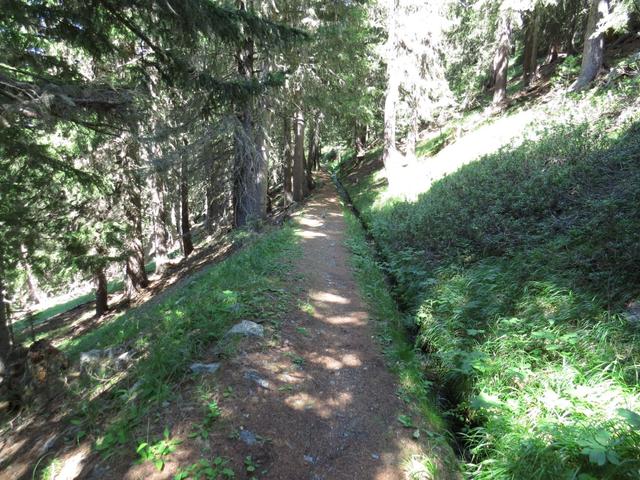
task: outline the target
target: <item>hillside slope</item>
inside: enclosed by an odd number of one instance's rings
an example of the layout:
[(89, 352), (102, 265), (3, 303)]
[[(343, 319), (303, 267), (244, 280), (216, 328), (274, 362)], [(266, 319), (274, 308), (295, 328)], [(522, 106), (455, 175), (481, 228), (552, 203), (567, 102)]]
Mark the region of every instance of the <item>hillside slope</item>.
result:
[[(387, 188), (381, 162), (373, 151), (360, 165), (344, 160), (338, 172), (385, 260), (386, 269), (397, 282), (396, 295), (407, 312), (416, 334), (416, 344), (425, 355), (426, 374), (466, 445), (467, 473), (475, 478), (534, 479), (563, 478), (640, 478), (640, 417), (638, 301), (640, 297), (640, 241), (640, 129), (636, 81), (567, 98), (554, 91), (539, 102), (527, 105), (514, 117), (531, 119), (522, 135), (508, 139), (503, 129), (513, 117), (498, 119), (406, 169), (406, 184), (420, 183), (419, 193), (401, 187), (394, 192)], [(474, 141), (483, 137), (499, 149), (482, 156), (475, 151)]]

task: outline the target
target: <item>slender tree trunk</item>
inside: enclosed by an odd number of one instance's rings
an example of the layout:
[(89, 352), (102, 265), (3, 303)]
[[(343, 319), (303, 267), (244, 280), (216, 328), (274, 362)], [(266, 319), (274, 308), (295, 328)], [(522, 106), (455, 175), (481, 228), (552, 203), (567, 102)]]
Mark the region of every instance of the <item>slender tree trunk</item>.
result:
[(0, 272), (0, 387), (6, 388), (11, 388), (11, 376), (9, 360), (9, 356), (11, 352), (11, 336), (9, 326), (9, 320), (6, 307), (4, 285), (2, 276), (2, 272)]
[(419, 125), (418, 99), (412, 96), (409, 103), (410, 111), (410, 123), (407, 132), (405, 152), (407, 160), (411, 162), (416, 161), (416, 150)]
[(598, 27), (601, 21), (608, 15), (609, 9), (609, 0), (590, 0), (590, 8), (585, 33), (581, 70), (578, 78), (569, 89), (572, 91), (578, 91), (587, 87), (596, 77), (603, 65), (604, 55), (604, 32), (598, 32)]
[(96, 284), (96, 317), (100, 317), (105, 314), (108, 310), (108, 284), (104, 269), (105, 268), (97, 268), (94, 273), (94, 277)]
[(26, 275), (27, 289), (28, 287), (30, 301), (34, 303), (42, 303), (47, 299), (47, 295), (40, 287), (38, 279), (34, 273), (28, 258), (28, 250), (24, 244), (20, 246), (20, 263)]
[(309, 145), (309, 156), (310, 174), (314, 171), (319, 171), (321, 150), (320, 139), (320, 131), (321, 123), (323, 116), (318, 113), (314, 120), (313, 127), (310, 134)]
[(293, 200), (292, 187), (292, 153), (291, 130), (291, 120), (289, 116), (285, 114), (283, 121), (283, 146), (284, 144), (283, 153), (283, 201), (285, 206), (289, 205)]
[[(269, 198), (268, 194), (269, 186), (269, 177), (268, 162), (270, 155), (270, 137), (269, 133), (272, 128), (272, 114), (268, 96), (264, 95), (260, 99), (259, 107), (261, 112), (260, 119), (260, 125), (257, 129), (256, 134), (255, 180), (256, 186), (256, 217), (261, 219), (266, 218), (267, 212), (269, 208)], [(265, 61), (263, 66), (263, 70), (267, 75), (270, 70), (270, 65)]]
[(541, 12), (539, 6), (536, 6), (532, 12), (528, 16), (526, 20), (525, 35), (525, 45), (523, 57), (523, 83), (525, 89), (536, 79), (537, 69), (537, 57), (539, 33), (540, 19)]
[(188, 257), (193, 251), (193, 245), (189, 217), (189, 200), (188, 171), (188, 166), (186, 160), (181, 160), (180, 181), (180, 207), (181, 212), (180, 219), (181, 241), (184, 257)]
[(357, 159), (360, 159), (364, 158), (366, 151), (368, 136), (368, 128), (367, 124), (363, 125), (356, 121), (354, 129), (356, 156)]
[(300, 110), (295, 114), (294, 121), (294, 145), (293, 168), (293, 197), (294, 201), (299, 202), (303, 200), (305, 195), (305, 170), (304, 147), (304, 135), (305, 125), (303, 112)]
[(399, 98), (400, 79), (399, 75), (400, 71), (397, 67), (395, 60), (397, 58), (398, 44), (396, 18), (396, 12), (398, 8), (398, 0), (387, 0), (388, 35), (386, 53), (387, 86), (384, 105), (383, 160), (387, 178), (390, 186), (394, 183), (395, 176), (396, 171), (400, 166), (403, 161), (396, 147), (396, 109)]
[(493, 105), (503, 105), (507, 99), (507, 75), (511, 45), (511, 20), (509, 11), (504, 11), (501, 15), (498, 33), (498, 45), (494, 59), (493, 65), (494, 77), (494, 88)]
[(153, 230), (153, 241), (155, 265), (155, 272), (161, 274), (165, 269), (168, 262), (169, 234), (167, 229), (168, 219), (168, 214), (166, 206), (164, 181), (160, 173), (156, 172), (150, 179), (151, 203), (151, 207)]
[(149, 283), (145, 268), (145, 253), (143, 239), (142, 216), (142, 181), (139, 170), (139, 146), (137, 142), (130, 142), (125, 153), (124, 178), (124, 188), (125, 216), (130, 228), (127, 248), (129, 253), (126, 261), (125, 272), (125, 289), (127, 297), (132, 297), (141, 289), (147, 287)]
[(313, 170), (316, 158), (316, 151), (318, 139), (318, 117), (316, 117), (311, 124), (308, 130), (309, 137), (308, 142), (308, 152), (306, 162), (306, 179), (307, 187), (309, 191), (313, 190), (314, 186), (313, 175)]
[[(214, 191), (212, 183), (212, 178), (208, 177), (205, 193), (205, 220), (204, 225), (205, 231), (209, 234), (213, 233), (214, 229), (214, 207), (213, 203), (214, 201)], [(212, 171), (212, 166), (209, 166), (209, 171)]]

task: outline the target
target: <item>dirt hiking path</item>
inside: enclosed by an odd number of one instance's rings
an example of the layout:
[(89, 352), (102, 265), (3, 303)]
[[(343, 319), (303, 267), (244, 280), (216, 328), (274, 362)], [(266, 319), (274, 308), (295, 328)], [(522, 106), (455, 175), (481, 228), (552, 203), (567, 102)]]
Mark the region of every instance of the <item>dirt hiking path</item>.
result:
[(396, 420), (403, 407), (396, 395), (395, 379), (386, 368), (380, 346), (373, 337), (374, 332), (348, 263), (348, 254), (344, 244), (346, 227), (335, 187), (326, 176), (321, 176), (322, 185), (295, 218), (301, 229), (303, 255), (294, 263), (304, 282), (301, 300), (306, 303), (283, 322), (278, 343), (271, 348), (236, 356), (237, 368), (223, 368), (232, 378), (221, 378), (222, 384), (247, 382), (247, 372), (255, 372), (269, 384), (266, 389), (255, 382), (246, 389), (248, 400), (238, 405), (246, 430), (269, 440), (261, 448), (246, 451), (269, 469), (259, 478), (329, 480), (388, 480), (405, 478), (400, 463), (418, 447), (411, 437), (411, 430), (404, 429)]
[[(149, 462), (136, 462), (138, 457), (133, 449), (121, 449), (114, 457), (103, 458), (91, 448), (91, 442), (86, 440), (79, 444), (58, 442), (61, 449), (47, 451), (46, 419), (41, 426), (43, 434), (20, 440), (46, 460), (56, 458), (55, 480), (170, 480), (185, 467), (204, 460), (227, 459), (238, 480), (398, 480), (407, 478), (403, 472), (404, 461), (421, 450), (410, 429), (402, 428), (397, 417), (408, 411), (396, 394), (396, 379), (388, 370), (351, 270), (345, 242), (346, 227), (336, 189), (326, 175), (321, 175), (319, 187), (302, 210), (294, 215), (299, 231), (302, 254), (294, 259), (288, 287), (293, 297), (281, 306), (285, 313), (276, 324), (264, 323), (267, 333), (264, 338), (247, 338), (232, 346), (232, 351), (215, 374), (200, 376), (187, 375), (169, 399), (157, 407), (134, 437), (154, 439), (162, 438), (162, 428), (168, 427), (172, 437), (181, 440), (176, 451), (164, 458), (166, 465), (159, 471)], [(203, 419), (203, 395), (212, 395), (220, 406), (221, 416), (214, 425), (201, 436), (193, 436), (194, 429)], [(10, 468), (0, 473), (0, 479), (32, 479), (29, 458), (9, 461)], [(219, 360), (213, 351), (198, 360), (206, 363)], [(1, 445), (0, 456), (8, 458), (10, 452)], [(220, 475), (206, 476), (200, 478), (224, 478)], [(412, 476), (421, 480), (432, 476)], [(10, 451), (24, 445), (12, 445)]]

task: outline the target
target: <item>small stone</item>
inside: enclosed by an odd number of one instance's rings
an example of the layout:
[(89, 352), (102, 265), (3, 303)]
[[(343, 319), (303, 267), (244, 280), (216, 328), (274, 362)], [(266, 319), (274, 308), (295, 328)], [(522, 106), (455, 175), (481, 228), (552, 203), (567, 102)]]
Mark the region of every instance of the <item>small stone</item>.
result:
[(372, 459), (377, 460), (381, 459), (380, 458), (380, 456), (378, 454), (374, 453), (371, 454)]
[(261, 377), (259, 373), (255, 371), (248, 371), (244, 373), (244, 378), (249, 380), (255, 383), (259, 386), (265, 389), (270, 389), (270, 385), (268, 381), (262, 377)]
[(101, 360), (102, 356), (102, 350), (95, 349), (97, 350), (92, 350), (85, 352), (80, 353), (80, 362), (81, 366), (92, 363), (97, 363)]
[(43, 454), (49, 451), (54, 445), (58, 438), (58, 436), (56, 435), (52, 435), (47, 439), (43, 445), (40, 450), (40, 453)]
[(248, 430), (242, 430), (240, 433), (239, 437), (242, 442), (249, 446), (254, 446), (257, 442), (257, 438), (255, 434)]
[(220, 363), (214, 363), (206, 364), (198, 363), (194, 363), (190, 366), (190, 370), (194, 373), (198, 373), (211, 374), (216, 372), (220, 367)]
[(143, 381), (141, 380), (137, 380), (130, 389), (130, 392), (134, 392), (138, 390), (143, 384)]
[(264, 337), (264, 327), (252, 321), (245, 320), (235, 325), (229, 330), (227, 335), (240, 335), (247, 336)]
[(96, 349), (80, 353), (80, 371), (86, 371), (97, 367), (110, 368), (120, 371), (126, 369), (133, 359), (134, 353), (131, 351), (123, 351), (123, 348), (119, 347), (112, 347), (102, 350)]
[(304, 458), (305, 462), (312, 464), (314, 464), (317, 462), (317, 458), (310, 455), (304, 455)]
[(628, 322), (632, 326), (636, 326), (640, 325), (640, 301), (634, 301), (629, 304), (625, 313), (625, 316)]

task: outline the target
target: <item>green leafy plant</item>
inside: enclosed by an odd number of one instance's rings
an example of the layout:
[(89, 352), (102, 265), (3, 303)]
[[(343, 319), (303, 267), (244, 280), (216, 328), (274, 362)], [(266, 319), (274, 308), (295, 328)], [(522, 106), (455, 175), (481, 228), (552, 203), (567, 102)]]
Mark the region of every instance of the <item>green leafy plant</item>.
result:
[(247, 456), (246, 458), (245, 456), (244, 462), (245, 470), (252, 480), (256, 477), (254, 475), (257, 471), (258, 465), (255, 461), (251, 456)]
[(203, 459), (183, 469), (180, 469), (174, 477), (174, 480), (185, 480), (189, 479), (194, 480), (211, 480), (235, 478), (235, 473), (231, 468), (227, 467), (229, 460), (217, 456), (212, 462)]
[(222, 413), (218, 404), (215, 400), (208, 403), (205, 418), (203, 421), (195, 425), (195, 430), (189, 434), (189, 438), (199, 438), (204, 439), (208, 438), (210, 429), (213, 423), (219, 419)]
[(175, 439), (171, 439), (169, 430), (165, 428), (162, 439), (154, 443), (143, 442), (138, 445), (136, 452), (140, 458), (140, 462), (150, 461), (158, 471), (164, 470), (165, 462), (165, 457), (173, 453), (182, 442)]

